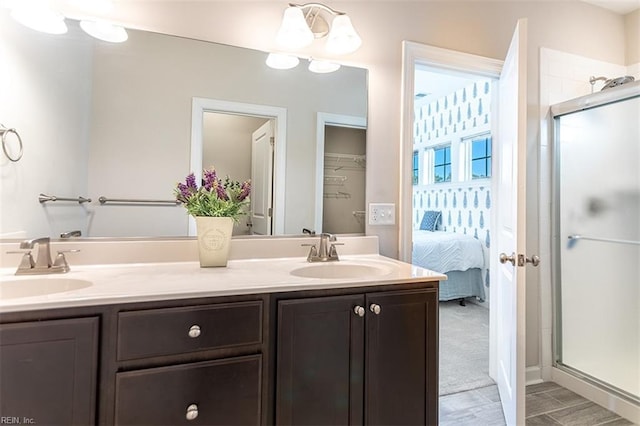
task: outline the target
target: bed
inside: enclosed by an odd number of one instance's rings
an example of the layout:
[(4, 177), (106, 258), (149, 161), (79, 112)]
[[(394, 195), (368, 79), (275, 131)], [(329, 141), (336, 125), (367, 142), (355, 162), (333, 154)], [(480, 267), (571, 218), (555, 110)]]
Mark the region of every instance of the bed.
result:
[(412, 264), (448, 275), (448, 280), (440, 283), (439, 300), (444, 301), (475, 297), (483, 301), (485, 300), (485, 289), (483, 277), (487, 274), (488, 262), (483, 243), (477, 239), (468, 235), (443, 231), (413, 230), (413, 243)]

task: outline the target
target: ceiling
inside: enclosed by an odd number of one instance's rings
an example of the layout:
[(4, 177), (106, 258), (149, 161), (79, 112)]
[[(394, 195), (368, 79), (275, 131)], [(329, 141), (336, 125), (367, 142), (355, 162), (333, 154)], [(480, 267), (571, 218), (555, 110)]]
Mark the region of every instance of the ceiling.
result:
[(640, 0), (581, 0), (581, 1), (614, 11), (615, 12), (623, 15), (631, 12), (635, 10), (640, 9)]

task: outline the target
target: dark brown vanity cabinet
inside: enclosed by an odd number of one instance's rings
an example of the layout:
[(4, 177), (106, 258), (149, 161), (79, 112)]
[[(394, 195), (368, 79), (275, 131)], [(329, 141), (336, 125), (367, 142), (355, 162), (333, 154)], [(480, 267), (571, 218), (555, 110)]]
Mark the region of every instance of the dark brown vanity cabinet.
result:
[(118, 313), (118, 324), (116, 357), (119, 365), (115, 380), (115, 394), (114, 425), (258, 425), (262, 422), (263, 368), (262, 352), (263, 336), (263, 300), (123, 311)]
[(0, 413), (3, 423), (53, 425), (92, 425), (96, 423), (98, 352), (99, 319), (95, 317), (0, 324)]
[(275, 410), (275, 423), (285, 425), (321, 424), (326, 425), (401, 425), (405, 424), (422, 425), (437, 425), (438, 387), (437, 371), (438, 361), (438, 301), (436, 288), (417, 289), (279, 300), (277, 306), (278, 311)]

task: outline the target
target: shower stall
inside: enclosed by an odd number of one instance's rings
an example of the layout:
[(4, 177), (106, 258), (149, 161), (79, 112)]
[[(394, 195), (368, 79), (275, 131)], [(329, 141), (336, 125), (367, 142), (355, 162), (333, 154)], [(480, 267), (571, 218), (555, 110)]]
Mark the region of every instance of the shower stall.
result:
[(575, 377), (634, 405), (640, 405), (640, 83), (631, 83), (551, 106), (551, 124), (553, 136), (552, 265), (554, 296), (554, 366)]

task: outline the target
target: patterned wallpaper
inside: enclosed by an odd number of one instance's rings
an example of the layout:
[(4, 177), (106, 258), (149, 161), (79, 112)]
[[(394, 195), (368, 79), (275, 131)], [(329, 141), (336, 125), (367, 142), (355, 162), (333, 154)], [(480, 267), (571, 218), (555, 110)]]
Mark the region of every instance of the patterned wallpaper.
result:
[[(481, 79), (451, 94), (425, 105), (417, 107), (415, 113), (416, 120), (414, 128), (414, 149), (422, 149), (447, 143), (452, 145), (452, 162), (462, 157), (458, 153), (462, 139), (490, 131), (491, 80)], [(486, 255), (491, 244), (490, 225), (491, 193), (491, 184), (489, 179), (440, 183), (428, 185), (417, 185), (413, 187), (413, 223), (414, 229), (418, 228), (425, 210), (442, 211), (442, 219), (437, 229), (470, 235), (480, 240), (486, 248)], [(488, 270), (484, 282), (488, 286), (489, 281)], [(455, 170), (463, 166), (451, 164)]]
[(416, 108), (415, 114), (414, 133), (416, 146), (423, 143), (430, 145), (434, 142), (438, 143), (438, 140), (447, 141), (457, 134), (462, 134), (486, 129), (490, 124), (491, 85), (489, 80), (483, 79), (426, 105)]
[(471, 235), (483, 242), (486, 248), (490, 248), (490, 223), (491, 191), (487, 180), (479, 184), (474, 182), (441, 188), (435, 187), (440, 185), (433, 185), (429, 188), (415, 191), (413, 197), (413, 221), (414, 229), (418, 228), (425, 210), (434, 210), (442, 212), (442, 219), (437, 229)]

